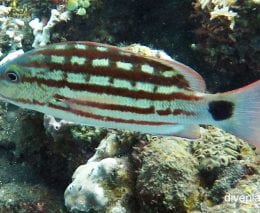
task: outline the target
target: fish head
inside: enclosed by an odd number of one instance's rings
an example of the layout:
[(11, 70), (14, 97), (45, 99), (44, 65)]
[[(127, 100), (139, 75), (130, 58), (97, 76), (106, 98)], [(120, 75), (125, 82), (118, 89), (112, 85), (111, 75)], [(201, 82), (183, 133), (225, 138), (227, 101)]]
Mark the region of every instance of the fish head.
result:
[(24, 72), (29, 72), (27, 71), (22, 69), (19, 62), (21, 60), (17, 60), (21, 57), (17, 57), (19, 58), (10, 61), (0, 66), (0, 95), (3, 100), (7, 101), (19, 98), (23, 96), (22, 94), (29, 91), (28, 90), (29, 88), (24, 84), (23, 83), (23, 78)]
[(54, 96), (57, 92), (57, 88), (48, 86), (42, 81), (47, 81), (49, 76), (52, 71), (47, 67), (38, 67), (37, 65), (44, 63), (43, 58), (38, 58), (34, 51), (22, 55), (12, 60), (7, 62), (0, 66), (0, 100), (22, 107), (44, 112), (44, 110), (38, 109), (45, 106), (52, 100), (54, 100)]

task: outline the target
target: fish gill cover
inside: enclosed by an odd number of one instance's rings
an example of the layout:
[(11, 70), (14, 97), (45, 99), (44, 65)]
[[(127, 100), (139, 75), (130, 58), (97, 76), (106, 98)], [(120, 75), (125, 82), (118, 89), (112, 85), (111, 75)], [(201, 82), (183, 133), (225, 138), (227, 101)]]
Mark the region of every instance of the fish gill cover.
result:
[[(200, 138), (193, 141), (181, 138), (142, 134), (125, 130), (111, 129), (80, 125), (66, 120), (15, 107), (3, 102), (0, 109), (0, 212), (152, 212), (213, 212), (218, 211), (235, 212), (244, 211), (258, 212), (260, 207), (259, 156), (255, 154), (254, 147), (240, 139), (215, 127), (205, 125), (199, 128), (201, 134)], [(194, 68), (205, 78), (208, 92), (222, 92), (241, 87), (259, 79), (259, 1), (255, 0), (238, 1), (220, 0), (164, 0), (160, 1), (140, 0), (127, 1), (115, 0), (2, 0), (0, 8), (0, 36), (1, 64), (14, 59), (23, 53), (33, 49), (38, 50), (48, 44), (72, 41), (93, 41), (122, 47), (142, 57), (155, 57), (159, 60), (169, 60), (173, 58)], [(232, 116), (235, 105), (226, 100), (209, 102), (209, 111), (213, 118), (224, 120)], [(55, 105), (67, 107), (72, 101), (57, 95)], [(193, 135), (199, 130), (190, 125), (185, 134)], [(197, 79), (192, 85), (201, 91), (204, 86)], [(8, 72), (7, 77), (14, 81), (19, 80), (14, 72)], [(49, 78), (45, 73), (37, 73), (38, 78)], [(92, 62), (97, 65), (106, 65), (107, 61)], [(31, 89), (27, 94), (38, 94), (38, 90)], [(129, 64), (120, 63), (119, 67), (130, 68)], [(165, 72), (165, 79), (175, 73)], [(247, 127), (243, 127), (240, 134), (247, 133)], [(143, 66), (144, 71), (151, 71), (151, 67)], [(174, 112), (165, 108), (162, 114)], [(58, 65), (62, 58), (54, 57)], [(131, 105), (131, 111), (141, 106)], [(40, 66), (42, 58), (38, 57), (39, 61), (36, 65)], [(254, 129), (259, 129), (259, 123), (255, 124)], [(185, 79), (190, 83), (191, 79), (185, 75)], [(229, 110), (222, 112), (227, 105)], [(77, 65), (81, 62), (74, 58)], [(184, 111), (175, 111), (176, 115)], [(18, 94), (18, 89), (11, 95)], [(48, 97), (41, 96), (41, 101)], [(22, 62), (29, 63), (28, 58)], [(105, 107), (116, 107), (111, 104)], [(38, 103), (32, 99), (33, 105)]]

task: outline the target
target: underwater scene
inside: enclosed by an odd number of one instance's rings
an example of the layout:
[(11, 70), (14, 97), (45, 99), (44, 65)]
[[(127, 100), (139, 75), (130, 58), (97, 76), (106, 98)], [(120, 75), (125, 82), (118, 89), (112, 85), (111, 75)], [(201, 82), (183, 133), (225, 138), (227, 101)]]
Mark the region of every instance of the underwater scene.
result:
[(260, 0), (25, 0), (0, 0), (0, 213), (210, 213), (260, 213)]

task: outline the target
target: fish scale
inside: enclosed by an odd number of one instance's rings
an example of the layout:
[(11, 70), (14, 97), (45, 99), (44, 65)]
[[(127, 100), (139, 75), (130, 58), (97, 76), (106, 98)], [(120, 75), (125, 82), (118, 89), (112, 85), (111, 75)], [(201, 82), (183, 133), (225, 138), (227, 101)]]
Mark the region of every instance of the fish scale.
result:
[[(138, 89), (136, 80), (141, 80), (146, 81), (147, 77), (135, 78), (130, 80), (127, 78), (135, 76), (132, 72), (142, 72), (156, 83), (169, 82), (170, 79), (171, 87), (177, 87), (172, 83), (173, 78), (161, 76), (160, 80), (158, 73), (163, 69), (168, 71), (173, 68), (161, 64), (152, 60), (142, 61), (140, 56), (123, 54), (122, 61), (114, 61), (114, 58), (118, 58), (118, 53), (116, 53), (114, 49), (110, 50), (105, 47), (96, 47), (95, 49), (102, 53), (102, 54), (95, 53), (96, 58), (91, 53), (95, 50), (86, 45), (82, 45), (77, 49), (78, 46), (72, 44), (65, 47), (56, 49), (39, 50), (37, 53), (45, 57), (45, 63), (38, 63), (37, 61), (32, 63), (22, 63), (21, 65), (25, 67), (29, 67), (33, 69), (44, 68), (48, 68), (52, 70), (51, 75), (58, 71), (60, 72), (60, 77), (46, 79), (46, 75), (44, 78), (34, 77), (27, 77), (23, 78), (24, 82), (37, 82), (38, 84), (61, 88), (65, 85), (72, 91), (80, 91), (96, 93), (105, 93), (109, 95), (118, 95), (126, 97), (130, 97), (135, 99), (139, 98), (149, 100), (174, 100), (172, 99), (195, 100), (200, 99), (200, 97), (191, 96), (184, 93), (166, 94), (153, 92), (155, 85), (150, 82), (146, 85), (141, 81)], [(165, 109), (153, 110), (150, 114), (155, 113), (159, 115), (193, 115), (196, 113), (178, 109), (173, 110)], [(134, 113), (141, 112), (143, 108), (132, 110), (134, 106), (125, 106), (113, 104), (114, 107), (110, 107), (110, 110), (127, 111)], [(141, 68), (144, 64), (149, 70), (155, 63), (159, 64), (159, 69), (156, 74), (147, 73), (145, 69), (144, 73)], [(129, 73), (129, 64), (133, 68), (133, 57), (138, 61), (138, 70), (133, 70)], [(106, 109), (105, 104), (99, 104), (97, 102), (95, 107)], [(97, 55), (100, 60), (105, 60), (102, 62), (93, 64), (93, 60), (97, 60)], [(127, 82), (131, 85), (135, 82), (131, 89), (128, 85), (125, 88), (123, 81)], [(94, 104), (86, 104), (91, 102), (86, 102), (81, 106), (87, 106), (94, 107)], [(75, 77), (74, 82), (70, 77), (72, 73)], [(111, 77), (111, 73), (113, 73), (113, 80), (104, 77)], [(146, 91), (147, 87), (151, 87), (151, 92)], [(85, 60), (86, 65), (82, 63), (83, 56)], [(82, 62), (76, 63), (76, 59), (80, 59)], [(75, 49), (80, 50), (81, 51), (75, 53)], [(115, 86), (115, 79), (119, 82)], [(153, 108), (156, 106), (153, 105), (148, 108)], [(34, 55), (36, 55), (35, 52), (32, 56), (32, 61)], [(109, 65), (111, 70), (107, 69)], [(67, 74), (65, 76), (62, 72)], [(181, 80), (177, 78), (178, 82)], [(72, 62), (73, 57), (74, 57), (74, 61)], [(67, 98), (65, 95), (64, 100)], [(76, 101), (75, 103), (80, 103)]]
[[(132, 66), (136, 68), (134, 70), (133, 68), (131, 73), (130, 71), (116, 66), (117, 61), (122, 63), (117, 55), (118, 61), (112, 58), (109, 52), (102, 52), (102, 55), (98, 55), (104, 60), (109, 60), (110, 64), (105, 66), (101, 64), (100, 66), (93, 66), (92, 62), (97, 59), (92, 54), (93, 50), (89, 53), (88, 51), (80, 50), (82, 54), (75, 55), (74, 51), (70, 47), (70, 49), (59, 51), (61, 50), (43, 50), (36, 54), (41, 54), (46, 57), (51, 57), (51, 55), (57, 56), (58, 54), (63, 55), (64, 59), (69, 58), (65, 61), (70, 61), (70, 63), (58, 63), (54, 61), (49, 60), (49, 58), (45, 58), (44, 63), (36, 61), (22, 63), (22, 65), (26, 67), (41, 68), (58, 69), (63, 70), (67, 72), (84, 73), (88, 73), (96, 75), (104, 75), (127, 80), (146, 82), (149, 82), (160, 85), (175, 86), (182, 88), (188, 89), (189, 85), (182, 75), (177, 75), (173, 77), (166, 77), (158, 74), (163, 71), (168, 71), (173, 68), (168, 66), (166, 67), (161, 67), (152, 74), (147, 73), (142, 71), (139, 65)], [(81, 65), (71, 63), (71, 58), (72, 56), (82, 57), (86, 57), (86, 63)], [(128, 59), (129, 62), (123, 62), (126, 63), (135, 63), (131, 57), (127, 56), (126, 58), (121, 59), (125, 61)], [(153, 60), (147, 60), (147, 63), (152, 63), (155, 65)], [(34, 60), (33, 55), (32, 56), (32, 60)], [(137, 61), (140, 61), (139, 57)], [(144, 65), (144, 61), (142, 65)], [(174, 70), (171, 71), (174, 72)]]
[[(259, 81), (240, 89), (220, 94), (204, 94), (205, 86), (203, 78), (196, 72), (189, 67), (174, 60), (165, 60), (141, 55), (113, 46), (90, 42), (66, 42), (47, 46), (29, 52), (5, 64), (0, 67), (0, 96), (4, 100), (22, 107), (38, 111), (81, 124), (111, 128), (120, 128), (155, 134), (174, 135), (191, 138), (199, 137), (199, 124), (211, 124), (221, 127), (258, 145), (258, 141), (254, 142), (255, 138), (260, 136), (252, 125), (259, 125), (259, 101)], [(248, 131), (242, 131), (241, 123), (248, 125)], [(244, 112), (250, 113), (247, 116)], [(249, 116), (252, 120), (248, 121)], [(12, 79), (16, 79), (15, 83)]]

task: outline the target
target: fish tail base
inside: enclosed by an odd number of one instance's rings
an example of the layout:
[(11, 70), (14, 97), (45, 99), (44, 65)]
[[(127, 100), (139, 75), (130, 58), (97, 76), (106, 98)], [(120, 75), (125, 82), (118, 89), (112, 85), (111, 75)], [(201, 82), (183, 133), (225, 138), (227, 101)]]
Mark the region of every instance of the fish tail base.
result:
[[(227, 92), (218, 96), (224, 100), (219, 104), (225, 107), (223, 110), (224, 111), (226, 116), (231, 116), (226, 120), (222, 121), (220, 126), (225, 130), (243, 139), (256, 147), (257, 152), (260, 152), (260, 80), (255, 82), (242, 88)], [(226, 107), (228, 111), (224, 110)]]

